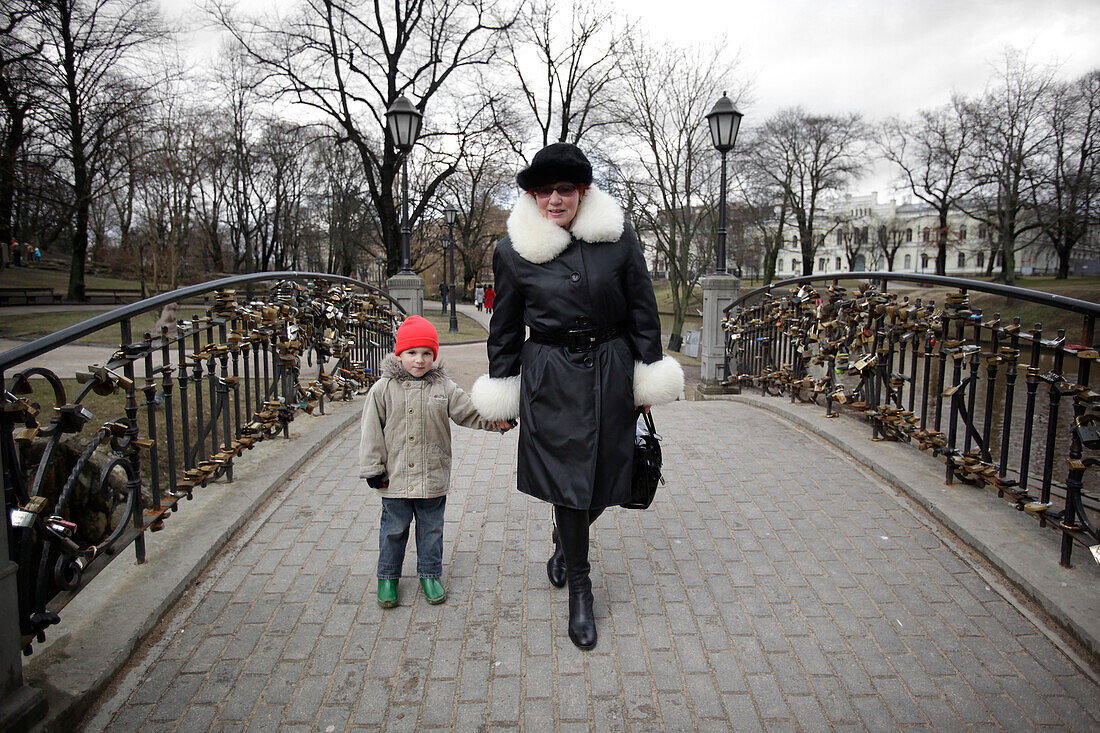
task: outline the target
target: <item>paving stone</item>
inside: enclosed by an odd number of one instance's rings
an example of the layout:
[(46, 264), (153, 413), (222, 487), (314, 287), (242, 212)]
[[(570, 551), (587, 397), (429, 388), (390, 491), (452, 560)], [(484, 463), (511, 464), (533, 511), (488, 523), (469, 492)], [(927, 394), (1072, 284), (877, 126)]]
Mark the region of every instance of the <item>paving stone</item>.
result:
[[(949, 547), (897, 501), (896, 494), (830, 447), (753, 407), (707, 401), (664, 407), (667, 483), (650, 511), (608, 511), (596, 526), (591, 554), (600, 644), (590, 653), (579, 652), (566, 637), (567, 593), (551, 588), (544, 577), (551, 522), (547, 506), (513, 490), (516, 436), (454, 430), (453, 479), (444, 532), (444, 572), (450, 596), (441, 607), (424, 603), (416, 586), (414, 542), (410, 541), (398, 607), (383, 611), (374, 604), (380, 500), (362, 491), (353, 466), (359, 442), (354, 430), (340, 436), (248, 522), (196, 585), (189, 605), (174, 612), (172, 632), (144, 657), (140, 682), (121, 691), (108, 727), (112, 730), (475, 730), (728, 730), (813, 730), (1011, 728), (1097, 729), (1097, 687)], [(818, 468), (810, 482), (793, 468), (812, 462)]]

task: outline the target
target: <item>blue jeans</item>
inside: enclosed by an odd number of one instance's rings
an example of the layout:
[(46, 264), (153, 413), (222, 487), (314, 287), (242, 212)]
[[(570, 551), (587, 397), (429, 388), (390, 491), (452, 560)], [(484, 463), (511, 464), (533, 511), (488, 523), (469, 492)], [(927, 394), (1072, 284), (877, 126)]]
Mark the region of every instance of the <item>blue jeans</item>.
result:
[(416, 522), (417, 572), (419, 578), (440, 578), (442, 569), (443, 531), (446, 496), (430, 499), (413, 499), (383, 498), (379, 540), (378, 579), (400, 579), (410, 526), (415, 515)]

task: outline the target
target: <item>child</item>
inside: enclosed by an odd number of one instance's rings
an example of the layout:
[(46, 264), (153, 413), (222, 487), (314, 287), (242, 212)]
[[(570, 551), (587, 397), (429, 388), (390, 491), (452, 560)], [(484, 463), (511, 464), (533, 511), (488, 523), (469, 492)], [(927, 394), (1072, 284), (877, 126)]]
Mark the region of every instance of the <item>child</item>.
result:
[(441, 582), (444, 508), (449, 484), (451, 446), (449, 419), (462, 426), (487, 430), (506, 429), (511, 425), (482, 419), (468, 397), (436, 363), (439, 348), (437, 331), (429, 321), (416, 315), (408, 317), (397, 330), (395, 354), (386, 356), (381, 365), (381, 378), (371, 387), (365, 402), (361, 421), (360, 476), (382, 495), (377, 601), (383, 609), (398, 605), (397, 592), (411, 521), (416, 518), (417, 571), (423, 592), (429, 604), (442, 604), (447, 594)]

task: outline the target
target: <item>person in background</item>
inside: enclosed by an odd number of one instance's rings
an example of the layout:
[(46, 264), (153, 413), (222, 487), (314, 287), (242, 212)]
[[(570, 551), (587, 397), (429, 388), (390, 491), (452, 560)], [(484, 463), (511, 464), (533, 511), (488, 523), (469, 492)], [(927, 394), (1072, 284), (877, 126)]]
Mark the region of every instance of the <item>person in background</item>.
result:
[(477, 309), (480, 312), (483, 306), (485, 289), (482, 284), (477, 284), (474, 295), (474, 302)]
[(616, 200), (593, 185), (591, 164), (578, 146), (558, 142), (540, 150), (516, 178), (522, 192), (507, 222), (507, 236), (496, 245), (493, 260), (495, 295), (487, 347), (490, 373), (477, 379), (470, 399), (481, 414), (490, 420), (518, 420), (517, 489), (552, 504), (556, 527), (552, 535), (554, 551), (547, 563), (548, 580), (555, 586), (569, 585), (569, 637), (576, 646), (587, 651), (597, 644), (589, 555), (590, 526), (605, 509), (630, 500), (637, 411), (677, 399), (683, 390), (683, 372), (677, 361), (663, 354), (657, 305), (640, 244)]
[(491, 283), (485, 288), (484, 295), (484, 306), (487, 313), (492, 313), (495, 296), (495, 289)]

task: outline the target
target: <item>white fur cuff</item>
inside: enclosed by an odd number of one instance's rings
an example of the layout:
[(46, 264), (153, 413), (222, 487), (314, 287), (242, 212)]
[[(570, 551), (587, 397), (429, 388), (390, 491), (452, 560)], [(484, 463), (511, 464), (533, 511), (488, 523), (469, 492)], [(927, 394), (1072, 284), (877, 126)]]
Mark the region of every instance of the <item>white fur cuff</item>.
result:
[(501, 378), (492, 378), (488, 375), (483, 375), (477, 379), (470, 393), (470, 397), (475, 407), (483, 418), (490, 420), (510, 420), (519, 417), (520, 388), (520, 376)]
[(676, 400), (684, 390), (684, 379), (682, 367), (674, 358), (666, 355), (660, 361), (649, 364), (635, 362), (633, 387), (634, 391), (634, 401), (636, 405), (657, 405), (669, 403)]

